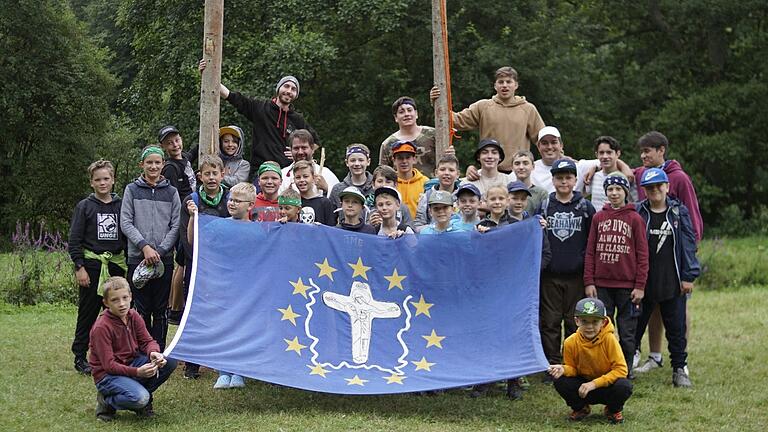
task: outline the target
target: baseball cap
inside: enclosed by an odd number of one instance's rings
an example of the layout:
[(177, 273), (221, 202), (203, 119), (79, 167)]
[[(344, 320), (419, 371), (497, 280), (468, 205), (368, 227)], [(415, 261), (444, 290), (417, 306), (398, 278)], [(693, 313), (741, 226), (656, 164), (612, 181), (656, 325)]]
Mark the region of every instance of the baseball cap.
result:
[(606, 318), (606, 309), (602, 301), (596, 298), (585, 298), (578, 301), (575, 308), (575, 312), (574, 316), (579, 317), (591, 317)]
[(465, 192), (469, 192), (475, 195), (479, 198), (482, 198), (482, 194), (480, 190), (474, 184), (470, 183), (462, 183), (455, 192), (455, 196), (457, 197), (461, 194)]
[(179, 132), (176, 127), (171, 125), (167, 125), (160, 129), (158, 133), (158, 142), (161, 143), (168, 136), (172, 134), (179, 134)]
[(507, 189), (508, 193), (523, 191), (527, 193), (529, 197), (530, 196), (532, 195), (529, 189), (523, 182), (519, 181), (512, 181), (514, 182), (510, 182), (507, 186)]
[(135, 288), (139, 290), (143, 288), (149, 280), (161, 277), (164, 273), (164, 265), (161, 261), (156, 264), (147, 264), (146, 261), (142, 261), (135, 270), (132, 279)]
[(412, 142), (408, 141), (397, 141), (392, 144), (392, 154), (403, 153), (409, 153), (416, 154), (416, 149)]
[(359, 201), (364, 204), (365, 202), (365, 197), (356, 186), (347, 186), (343, 191), (339, 193), (339, 199), (342, 200), (346, 196), (352, 196), (358, 198)]
[(398, 202), (401, 202), (401, 197), (399, 192), (397, 189), (387, 186), (383, 186), (374, 190), (374, 200), (376, 199), (375, 198), (382, 194), (387, 194), (392, 196), (396, 198)]
[(574, 161), (570, 159), (559, 159), (554, 162), (550, 171), (552, 175), (563, 172), (570, 172), (577, 175), (577, 169), (576, 165)]
[(662, 169), (658, 168), (649, 168), (644, 171), (641, 177), (640, 186), (646, 186), (654, 184), (663, 183), (669, 183), (668, 176)]
[(227, 134), (229, 134), (239, 140), (241, 139), (241, 132), (234, 127), (236, 126), (224, 126), (226, 127), (221, 127), (219, 131), (219, 137), (221, 137)]
[(558, 139), (562, 137), (558, 129), (552, 126), (545, 126), (545, 127), (541, 129), (538, 133), (538, 137), (537, 141), (540, 141), (544, 136), (548, 135), (552, 135), (558, 138)]
[(452, 195), (448, 192), (440, 190), (434, 190), (430, 195), (428, 201), (428, 205), (438, 204), (445, 205), (453, 205), (453, 200)]
[(495, 140), (490, 138), (486, 138), (479, 141), (474, 156), (475, 160), (478, 160), (481, 150), (485, 148), (490, 146), (494, 147), (498, 150), (500, 158), (499, 161), (500, 162), (504, 160), (505, 156), (504, 152), (500, 144)]

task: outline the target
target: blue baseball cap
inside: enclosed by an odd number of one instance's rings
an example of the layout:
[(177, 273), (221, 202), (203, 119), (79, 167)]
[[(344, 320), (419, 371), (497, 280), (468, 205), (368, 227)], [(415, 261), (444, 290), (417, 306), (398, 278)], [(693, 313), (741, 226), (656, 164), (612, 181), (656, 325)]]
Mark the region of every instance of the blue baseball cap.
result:
[(499, 154), (499, 163), (505, 159), (505, 154), (500, 144), (494, 139), (486, 138), (479, 141), (477, 145), (477, 148), (474, 154), (474, 159), (479, 162), (479, 157), (481, 150), (487, 147), (495, 147)]
[(523, 182), (519, 181), (514, 181), (509, 183), (508, 182), (507, 189), (508, 193), (519, 192), (517, 191), (522, 191), (526, 192), (528, 196), (532, 195), (529, 189)]
[(552, 175), (563, 172), (569, 172), (575, 175), (577, 174), (577, 169), (576, 165), (574, 161), (570, 159), (559, 159), (554, 162), (550, 171)]
[(482, 197), (482, 194), (480, 190), (474, 184), (470, 183), (464, 183), (459, 186), (455, 192), (455, 196), (458, 197), (461, 193), (468, 192), (473, 194), (480, 198)]
[(641, 177), (640, 184), (643, 187), (655, 184), (662, 183), (669, 183), (668, 176), (662, 169), (658, 168), (649, 168), (644, 171)]

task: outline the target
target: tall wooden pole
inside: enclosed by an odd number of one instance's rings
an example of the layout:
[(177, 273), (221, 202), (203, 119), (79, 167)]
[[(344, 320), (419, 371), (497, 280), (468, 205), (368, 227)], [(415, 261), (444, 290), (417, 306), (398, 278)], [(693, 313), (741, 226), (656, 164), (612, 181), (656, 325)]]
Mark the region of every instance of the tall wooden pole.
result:
[(220, 107), (220, 93), (223, 31), (223, 12), (224, 0), (205, 0), (203, 51), (203, 57), (208, 63), (202, 75), (200, 98), (199, 155), (210, 154), (217, 154)]
[(451, 108), (448, 103), (449, 89), (449, 84), (446, 79), (449, 66), (446, 61), (447, 55), (447, 22), (444, 21), (447, 14), (443, 12), (445, 7), (445, 0), (432, 0), (432, 24), (433, 46), (433, 71), (434, 83), (439, 89), (441, 93), (439, 97), (434, 103), (436, 151), (436, 160), (440, 158), (444, 153), (446, 148), (450, 145), (450, 122)]

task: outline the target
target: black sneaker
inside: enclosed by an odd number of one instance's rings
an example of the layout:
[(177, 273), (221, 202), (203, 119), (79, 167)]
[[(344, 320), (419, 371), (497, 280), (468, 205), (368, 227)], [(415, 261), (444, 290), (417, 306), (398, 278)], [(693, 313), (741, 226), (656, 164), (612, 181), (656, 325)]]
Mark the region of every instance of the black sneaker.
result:
[(80, 356), (74, 358), (74, 367), (77, 372), (84, 375), (91, 375), (92, 369), (85, 357), (78, 357)]
[(523, 389), (520, 385), (518, 379), (508, 379), (507, 382), (506, 396), (510, 399), (515, 400), (521, 400), (523, 397)]
[(180, 322), (183, 315), (183, 311), (177, 311), (169, 310), (168, 313), (168, 324), (173, 325), (180, 325)]
[(153, 405), (151, 399), (150, 402), (144, 407), (140, 409), (134, 411), (138, 417), (149, 418), (155, 417), (155, 413), (153, 409)]
[(199, 372), (199, 365), (193, 364), (185, 364), (183, 375), (184, 379), (196, 379), (200, 378), (201, 374)]
[(104, 397), (101, 392), (97, 392), (96, 418), (101, 421), (106, 422), (112, 421), (115, 418), (116, 410), (112, 407), (105, 401)]
[(490, 391), (493, 385), (492, 383), (482, 384), (474, 385), (470, 394), (470, 397), (475, 398), (486, 396)]

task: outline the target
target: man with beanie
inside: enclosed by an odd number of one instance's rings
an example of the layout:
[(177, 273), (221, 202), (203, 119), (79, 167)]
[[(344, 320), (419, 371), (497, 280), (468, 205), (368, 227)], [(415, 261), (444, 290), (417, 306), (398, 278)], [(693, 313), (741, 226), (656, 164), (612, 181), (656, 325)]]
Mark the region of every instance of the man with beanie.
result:
[[(302, 114), (296, 111), (292, 104), (299, 97), (300, 87), (298, 79), (290, 74), (281, 78), (276, 85), (274, 97), (267, 100), (250, 98), (238, 92), (231, 91), (221, 83), (220, 88), (221, 98), (227, 101), (235, 107), (238, 112), (250, 120), (252, 124), (253, 141), (250, 163), (253, 171), (265, 161), (277, 161), (282, 168), (292, 163), (286, 154), (286, 141), (291, 132), (298, 129), (305, 129), (310, 130), (314, 138), (314, 142), (319, 144), (319, 139), (316, 133), (305, 120)], [(199, 69), (202, 73), (206, 66), (206, 60), (200, 60)]]

